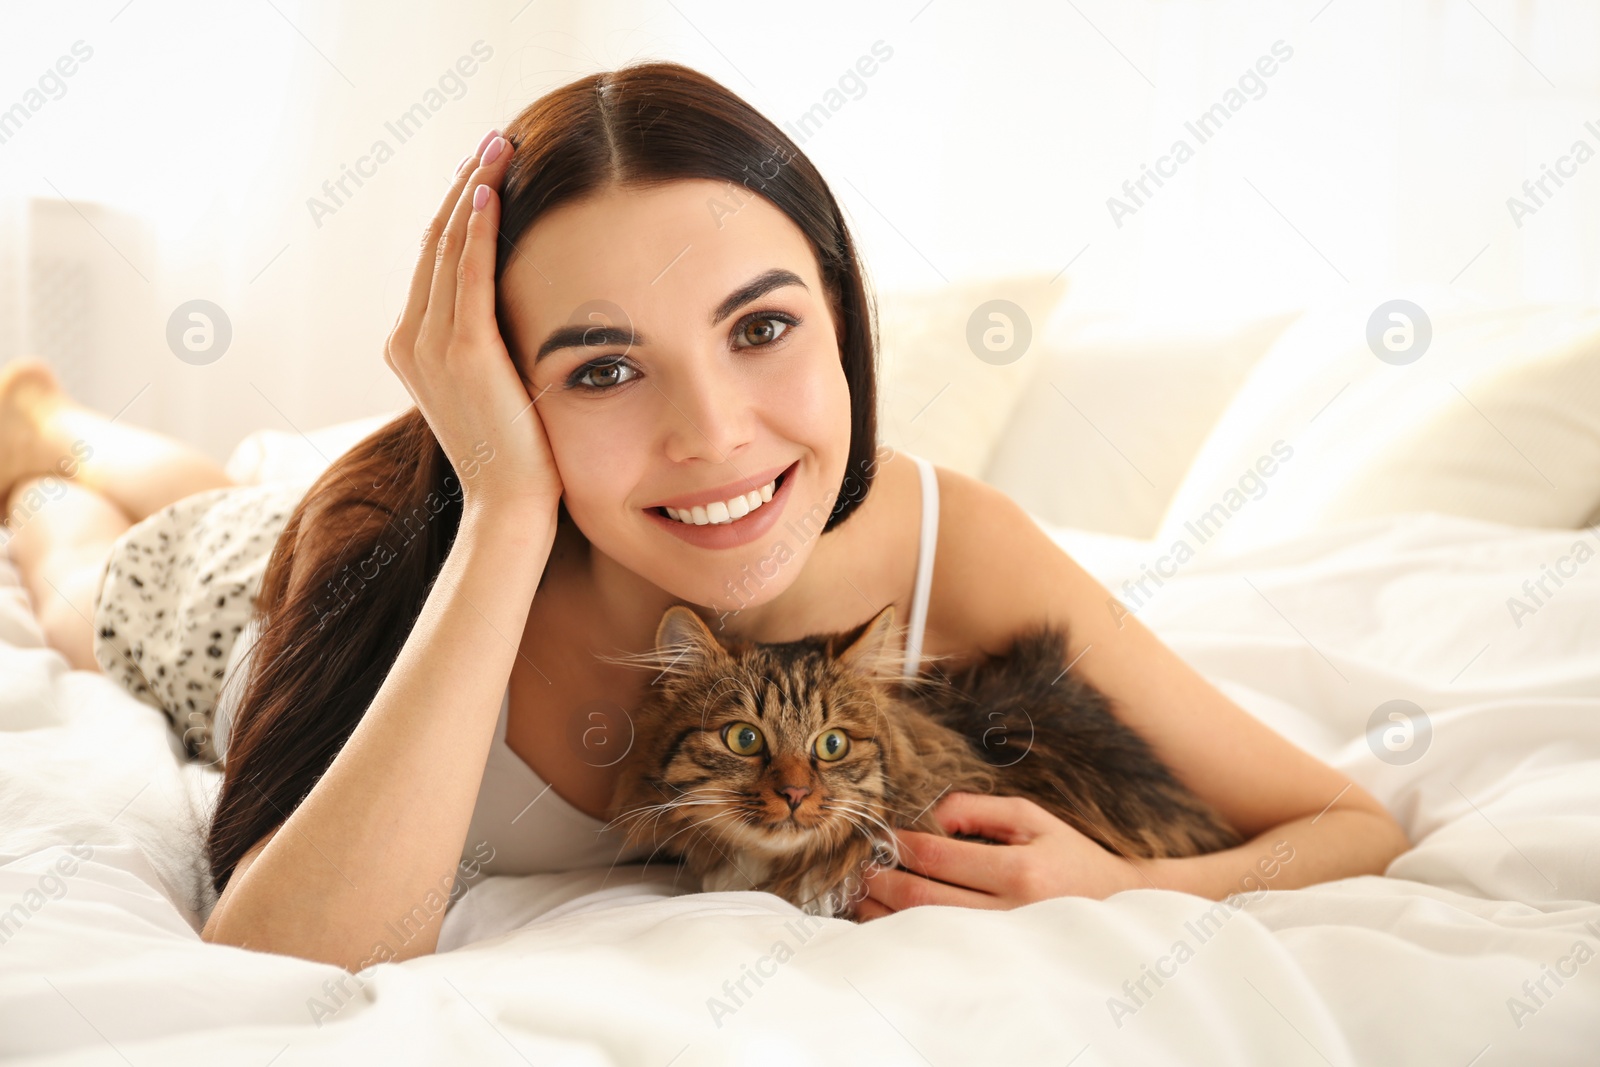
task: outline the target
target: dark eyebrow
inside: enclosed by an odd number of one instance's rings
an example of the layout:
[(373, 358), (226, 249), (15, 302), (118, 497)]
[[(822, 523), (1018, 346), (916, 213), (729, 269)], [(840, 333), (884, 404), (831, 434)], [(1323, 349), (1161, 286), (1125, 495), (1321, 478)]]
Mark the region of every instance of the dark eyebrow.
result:
[[(645, 337), (625, 326), (569, 324), (555, 329), (540, 346), (534, 359), (535, 365), (550, 353), (564, 348), (617, 345), (628, 347), (648, 344)], [(776, 289), (792, 285), (809, 288), (798, 275), (788, 269), (772, 268), (755, 277), (728, 295), (717, 307), (710, 317), (709, 325), (714, 327), (741, 307)]]
[(808, 288), (800, 277), (790, 270), (773, 268), (759, 275), (732, 293), (719, 305), (709, 320), (709, 325), (714, 327), (744, 305), (757, 299), (775, 289), (791, 285)]

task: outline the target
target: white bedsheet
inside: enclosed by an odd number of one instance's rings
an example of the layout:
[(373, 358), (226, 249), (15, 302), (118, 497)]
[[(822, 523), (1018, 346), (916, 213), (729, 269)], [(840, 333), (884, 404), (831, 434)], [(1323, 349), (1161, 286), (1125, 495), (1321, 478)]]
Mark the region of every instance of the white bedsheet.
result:
[[(1225, 904), (1148, 888), (1097, 901), (1062, 897), (1005, 913), (922, 907), (864, 925), (810, 919), (765, 893), (680, 894), (655, 874), (629, 881), (597, 872), (482, 880), (448, 913), (440, 953), (353, 977), (331, 966), (204, 944), (196, 932), (210, 901), (196, 847), (215, 776), (180, 760), (162, 718), (99, 675), (73, 671), (43, 646), (0, 565), (0, 923), (0, 1055), (28, 1063), (385, 1063), (902, 1064), (1550, 1064), (1600, 1061), (1600, 599), (1600, 559), (1573, 562), (1575, 543), (1600, 547), (1594, 531), (1541, 532), (1420, 514), (1338, 527), (1245, 560), (1191, 560), (1139, 607), (1139, 617), (1241, 704), (1346, 772), (1390, 806), (1417, 844), (1381, 877), (1364, 877)], [(1392, 698), (1419, 704), (1433, 726), (1428, 751), (1409, 766), (1379, 761), (1363, 734), (1373, 709)], [(1063, 530), (1057, 540), (1114, 591), (1163, 553), (1153, 545)], [(1562, 584), (1517, 623), (1506, 603), (1566, 556)], [(1129, 1014), (1108, 1001), (1157, 966), (1168, 975)], [(1216, 919), (1203, 943), (1190, 925), (1210, 910)], [(1173, 971), (1169, 956), (1181, 938), (1194, 952)]]

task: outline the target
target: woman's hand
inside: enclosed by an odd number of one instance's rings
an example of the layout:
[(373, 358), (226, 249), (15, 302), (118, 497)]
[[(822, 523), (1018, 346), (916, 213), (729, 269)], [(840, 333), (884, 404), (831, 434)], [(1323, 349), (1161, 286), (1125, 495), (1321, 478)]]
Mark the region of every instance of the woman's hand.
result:
[(1064, 894), (1102, 899), (1123, 890), (1148, 886), (1138, 859), (1128, 860), (1114, 854), (1027, 798), (952, 792), (937, 805), (932, 814), (947, 831), (978, 835), (1000, 843), (969, 841), (910, 830), (897, 830), (903, 865), (915, 873), (897, 869), (879, 869), (866, 875), (867, 897), (857, 905), (856, 917), (864, 921), (917, 905), (938, 904), (1003, 910)]
[(529, 505), (553, 519), (563, 488), (537, 408), (509, 355), (495, 319), (495, 267), (500, 206), (497, 192), (512, 154), (510, 143), (493, 130), (457, 173), (447, 196), (425, 234), (405, 305), (388, 340), (384, 360), (402, 380), (452, 464), (468, 504)]

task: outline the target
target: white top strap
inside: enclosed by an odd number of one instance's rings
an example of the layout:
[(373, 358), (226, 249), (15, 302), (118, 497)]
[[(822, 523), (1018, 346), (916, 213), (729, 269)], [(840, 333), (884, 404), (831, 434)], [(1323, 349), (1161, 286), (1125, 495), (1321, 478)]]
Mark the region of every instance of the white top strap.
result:
[(938, 525), (939, 509), (938, 485), (933, 465), (923, 457), (911, 456), (919, 467), (922, 504), (918, 562), (906, 650), (904, 676), (910, 678), (916, 675), (919, 667), (932, 581)]

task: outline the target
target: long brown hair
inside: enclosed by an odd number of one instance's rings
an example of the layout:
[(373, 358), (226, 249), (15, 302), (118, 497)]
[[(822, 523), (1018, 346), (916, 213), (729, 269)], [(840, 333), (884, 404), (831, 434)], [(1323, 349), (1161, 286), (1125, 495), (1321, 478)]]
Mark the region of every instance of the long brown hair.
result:
[[(324, 774), (363, 716), (404, 645), (458, 531), (463, 496), (454, 471), (421, 412), (413, 406), (336, 459), (306, 492), (274, 546), (255, 604), (261, 629), (230, 736), (224, 778), (206, 844), (213, 884), (220, 894), (243, 854), (290, 815)], [(516, 242), (547, 210), (615, 183), (644, 184), (694, 178), (727, 182), (732, 197), (761, 196), (786, 214), (810, 241), (832, 306), (851, 402), (851, 438), (846, 475), (824, 532), (842, 523), (864, 499), (876, 468), (875, 318), (860, 264), (840, 208), (819, 173), (783, 131), (718, 82), (678, 63), (651, 62), (583, 77), (532, 102), (502, 133), (516, 148), (503, 185), (497, 280), (514, 254)], [(562, 505), (558, 521), (571, 523)]]

